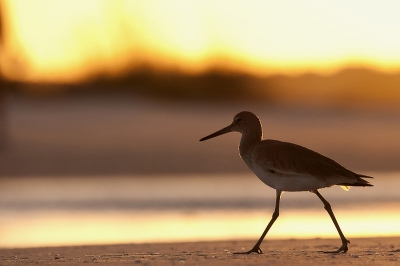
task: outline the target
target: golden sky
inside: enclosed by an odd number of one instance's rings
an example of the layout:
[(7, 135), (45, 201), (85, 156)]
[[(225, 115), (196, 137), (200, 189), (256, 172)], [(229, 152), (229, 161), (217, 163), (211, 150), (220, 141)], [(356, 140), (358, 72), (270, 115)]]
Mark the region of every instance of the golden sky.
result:
[(34, 81), (72, 81), (100, 73), (117, 74), (135, 64), (148, 63), (157, 68), (175, 68), (190, 72), (196, 72), (215, 67), (224, 67), (262, 75), (279, 73), (293, 75), (310, 71), (325, 74), (347, 66), (362, 66), (391, 72), (400, 70), (400, 2), (393, 0), (352, 1), (344, 0), (327, 1), (315, 0), (245, 1), (231, 0), (26, 0), (0, 0), (5, 14), (5, 43), (1, 53), (0, 62), (6, 77)]

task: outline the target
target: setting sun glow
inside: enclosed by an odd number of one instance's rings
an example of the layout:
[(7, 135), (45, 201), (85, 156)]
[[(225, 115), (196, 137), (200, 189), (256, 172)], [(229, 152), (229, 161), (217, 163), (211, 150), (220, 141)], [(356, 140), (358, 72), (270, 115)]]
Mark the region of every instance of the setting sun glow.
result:
[[(4, 0), (3, 4), (5, 12), (5, 35), (4, 50), (7, 56), (0, 56), (5, 74), (11, 78), (30, 81), (76, 81), (98, 74), (116, 75), (137, 65), (148, 64), (158, 69), (172, 68), (194, 73), (217, 67), (221, 67), (248, 72), (258, 75), (279, 74), (298, 74), (310, 71), (324, 74), (333, 72), (345, 66), (363, 66), (391, 72), (400, 70), (400, 37), (398, 33), (400, 29), (399, 2), (391, 0), (371, 1), (298, 1), (292, 0), (274, 1), (221, 1), (175, 0), (168, 1), (146, 0), (123, 1), (97, 0), (78, 1), (74, 0)], [(23, 68), (23, 75), (15, 73), (15, 61)]]

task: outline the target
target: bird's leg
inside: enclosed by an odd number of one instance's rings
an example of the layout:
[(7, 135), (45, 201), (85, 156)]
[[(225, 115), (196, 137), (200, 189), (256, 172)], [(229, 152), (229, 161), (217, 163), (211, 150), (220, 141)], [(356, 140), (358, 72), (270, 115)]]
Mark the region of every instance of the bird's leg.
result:
[(266, 228), (259, 239), (255, 245), (251, 250), (244, 252), (236, 252), (232, 254), (248, 254), (255, 253), (262, 254), (263, 252), (260, 247), (261, 244), (266, 235), (279, 215), (279, 204), (282, 192), (282, 191), (277, 190), (276, 193), (276, 200), (275, 209), (271, 219)]
[(316, 194), (323, 203), (324, 205), (324, 207), (330, 216), (340, 236), (342, 242), (342, 246), (336, 251), (330, 252), (324, 252), (327, 253), (338, 253), (342, 252), (345, 253), (348, 251), (348, 247), (347, 246), (350, 242), (350, 241), (346, 239), (342, 232), (336, 219), (332, 210), (330, 203), (324, 199), (320, 193), (316, 190), (317, 191), (311, 191)]

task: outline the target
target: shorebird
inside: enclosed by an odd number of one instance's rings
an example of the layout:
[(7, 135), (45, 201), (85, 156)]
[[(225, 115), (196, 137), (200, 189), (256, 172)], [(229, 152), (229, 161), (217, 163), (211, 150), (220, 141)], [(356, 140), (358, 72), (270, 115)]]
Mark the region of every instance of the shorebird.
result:
[(242, 134), (239, 146), (239, 154), (246, 164), (263, 183), (276, 190), (276, 196), (275, 209), (271, 219), (261, 236), (253, 248), (245, 252), (236, 252), (235, 254), (263, 253), (260, 247), (263, 240), (279, 215), (279, 205), (281, 196), (284, 191), (292, 192), (295, 191), (308, 191), (316, 194), (323, 204), (334, 224), (338, 232), (342, 242), (342, 246), (336, 251), (325, 252), (328, 253), (346, 253), (350, 242), (343, 234), (332, 210), (330, 203), (320, 194), (319, 189), (338, 185), (347, 190), (349, 186), (361, 186), (363, 187), (374, 186), (362, 178), (372, 178), (372, 177), (360, 174), (350, 171), (333, 160), (305, 147), (291, 143), (274, 140), (262, 140), (262, 126), (258, 117), (254, 114), (248, 111), (244, 111), (237, 114), (230, 125), (199, 140), (202, 141), (210, 139), (229, 132), (238, 132)]

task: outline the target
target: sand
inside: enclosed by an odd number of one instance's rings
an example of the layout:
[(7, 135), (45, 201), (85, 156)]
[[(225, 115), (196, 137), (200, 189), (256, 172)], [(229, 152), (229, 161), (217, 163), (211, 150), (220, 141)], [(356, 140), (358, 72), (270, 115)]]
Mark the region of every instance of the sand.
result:
[(15, 249), (0, 249), (0, 265), (16, 265), (33, 264), (56, 265), (72, 265), (102, 263), (109, 265), (230, 265), (342, 265), (400, 265), (400, 237), (392, 238), (362, 238), (352, 239), (347, 254), (331, 254), (321, 252), (335, 250), (340, 243), (340, 239), (276, 240), (268, 240), (263, 243), (264, 254), (238, 255), (231, 253), (251, 248), (255, 241), (225, 241), (203, 242), (139, 244), (80, 246)]

